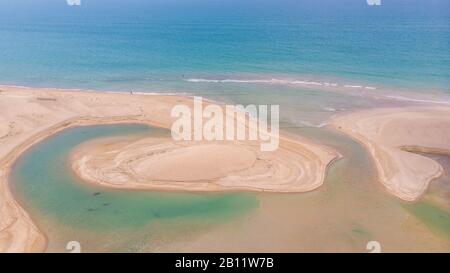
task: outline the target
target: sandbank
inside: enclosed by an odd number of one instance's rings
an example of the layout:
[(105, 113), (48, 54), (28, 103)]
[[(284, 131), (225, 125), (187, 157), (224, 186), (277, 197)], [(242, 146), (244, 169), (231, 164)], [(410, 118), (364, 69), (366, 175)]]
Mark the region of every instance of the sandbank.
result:
[(335, 127), (360, 142), (368, 149), (374, 160), (378, 173), (379, 179), (389, 192), (406, 201), (413, 201), (418, 199), (426, 190), (429, 183), (443, 173), (443, 168), (439, 163), (415, 152), (450, 155), (450, 107), (417, 107), (383, 108), (361, 111), (337, 116), (332, 120)]

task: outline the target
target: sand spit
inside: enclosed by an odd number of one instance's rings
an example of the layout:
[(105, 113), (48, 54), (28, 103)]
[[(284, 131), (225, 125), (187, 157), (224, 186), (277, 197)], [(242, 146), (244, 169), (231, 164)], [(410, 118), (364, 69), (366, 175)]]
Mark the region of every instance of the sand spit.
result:
[(380, 180), (389, 192), (406, 201), (415, 201), (425, 192), (430, 181), (442, 175), (443, 169), (439, 163), (429, 158), (415, 153), (420, 152), (444, 154), (450, 155), (450, 107), (406, 107), (404, 108), (384, 108), (357, 112), (335, 117), (333, 122), (335, 127), (364, 144), (370, 152), (375, 162)]
[[(100, 145), (83, 152), (83, 147), (74, 153), (74, 165), (82, 177), (105, 186), (127, 188), (148, 188), (166, 190), (264, 190), (285, 192), (290, 191), (298, 192), (312, 190), (320, 186), (323, 182), (327, 167), (338, 155), (335, 151), (304, 139), (280, 136), (280, 150), (271, 153), (261, 154), (258, 143), (236, 142), (216, 143), (190, 142), (174, 142), (170, 139), (144, 138), (140, 140), (113, 143), (116, 149)], [(169, 129), (173, 121), (170, 112), (173, 106), (181, 103), (192, 106), (192, 98), (178, 96), (119, 93), (0, 86), (0, 248), (0, 252), (37, 252), (44, 251), (46, 247), (46, 237), (13, 197), (8, 185), (9, 173), (14, 162), (25, 150), (43, 139), (71, 126), (116, 123), (143, 123)], [(96, 172), (91, 168), (100, 168)]]

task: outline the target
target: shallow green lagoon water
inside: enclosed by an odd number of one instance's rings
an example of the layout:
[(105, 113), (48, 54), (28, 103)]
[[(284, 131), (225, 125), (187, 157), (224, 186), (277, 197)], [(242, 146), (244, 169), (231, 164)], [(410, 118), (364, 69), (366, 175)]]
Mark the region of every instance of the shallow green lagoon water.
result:
[[(249, 194), (204, 194), (165, 192), (112, 190), (83, 183), (73, 173), (68, 165), (68, 157), (73, 148), (81, 143), (99, 137), (144, 134), (160, 135), (166, 133), (162, 130), (138, 125), (107, 125), (70, 128), (40, 143), (24, 154), (14, 166), (12, 174), (12, 187), (15, 194), (49, 239), (49, 251), (64, 251), (66, 241), (77, 240), (85, 242), (88, 250), (95, 251), (99, 250), (114, 251), (138, 250), (136, 244), (148, 239), (153, 233), (152, 224), (162, 224), (166, 221), (171, 223), (170, 228), (175, 229), (180, 222), (191, 223), (193, 230), (205, 224), (214, 224), (236, 217), (258, 206), (257, 198)], [(114, 237), (114, 244), (110, 243)]]
[(423, 154), (422, 155), (427, 156), (436, 161), (439, 162), (444, 169), (444, 174), (436, 180), (432, 181), (427, 191), (427, 194), (418, 202), (403, 205), (404, 207), (434, 230), (450, 238), (450, 160), (450, 156), (443, 155)]

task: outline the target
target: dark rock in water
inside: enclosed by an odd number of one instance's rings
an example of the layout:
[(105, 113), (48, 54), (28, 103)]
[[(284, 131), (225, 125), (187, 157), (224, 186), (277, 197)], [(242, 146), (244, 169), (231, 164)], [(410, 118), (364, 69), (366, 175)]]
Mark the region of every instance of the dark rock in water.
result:
[(92, 195), (97, 196), (101, 194), (101, 192), (96, 192)]
[(105, 206), (109, 206), (111, 204), (109, 203), (104, 203), (101, 205)]
[(156, 218), (160, 218), (161, 217), (159, 213), (154, 213), (154, 215)]
[(96, 210), (97, 209), (89, 208), (85, 210), (87, 210), (87, 211), (91, 212)]

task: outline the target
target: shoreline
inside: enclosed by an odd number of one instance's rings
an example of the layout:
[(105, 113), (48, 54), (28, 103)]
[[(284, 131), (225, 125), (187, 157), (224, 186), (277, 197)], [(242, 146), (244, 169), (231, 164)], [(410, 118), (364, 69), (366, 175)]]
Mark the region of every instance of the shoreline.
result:
[[(28, 214), (14, 198), (9, 187), (9, 175), (13, 164), (19, 157), (31, 147), (44, 139), (65, 129), (79, 125), (115, 124), (126, 123), (136, 123), (165, 128), (170, 128), (171, 120), (168, 116), (161, 115), (161, 111), (168, 109), (176, 103), (184, 102), (190, 104), (190, 99), (180, 96), (154, 95), (156, 96), (132, 95), (125, 93), (111, 93), (96, 91), (91, 92), (83, 91), (65, 91), (61, 89), (42, 89), (10, 87), (2, 86), (0, 105), (2, 110), (5, 114), (0, 120), (0, 140), (2, 144), (0, 151), (0, 212), (2, 217), (0, 233), (0, 252), (43, 252), (46, 248), (46, 237)], [(323, 183), (327, 167), (339, 154), (323, 146), (299, 137), (297, 141), (307, 153), (324, 152), (321, 158), (325, 163), (320, 174), (313, 179), (313, 186), (302, 191), (315, 189)], [(315, 152), (308, 151), (309, 147), (314, 147)], [(150, 109), (141, 108), (150, 104)]]
[[(449, 89), (444, 87), (436, 87), (423, 86), (393, 85), (388, 83), (384, 83), (369, 81), (363, 79), (333, 75), (288, 73), (272, 73), (268, 74), (254, 73), (221, 73), (217, 75), (200, 73), (201, 74), (184, 75), (176, 80), (189, 84), (189, 83), (201, 86), (201, 84), (211, 84), (234, 85), (232, 84), (250, 85), (254, 84), (264, 86), (282, 86), (328, 92), (332, 92), (344, 95), (357, 96), (367, 96), (376, 99), (381, 99), (393, 101), (424, 104), (441, 105), (445, 106), (450, 105), (450, 98)], [(111, 89), (111, 87), (101, 87), (97, 89), (83, 88), (73, 88), (55, 85), (54, 87), (43, 87), (30, 85), (12, 84), (5, 83), (0, 85), (0, 88), (7, 87), (54, 90), (81, 91), (85, 92), (124, 93), (122, 89)], [(134, 94), (151, 95), (158, 95), (193, 96), (194, 92), (181, 89), (163, 88), (157, 91), (147, 92), (145, 88), (137, 87), (138, 91)], [(169, 82), (173, 78), (167, 78)]]

